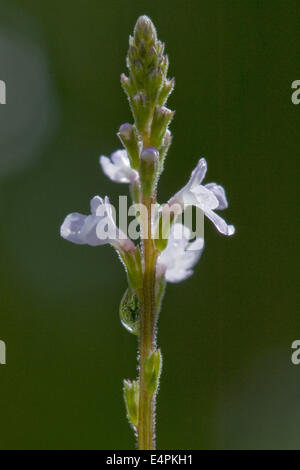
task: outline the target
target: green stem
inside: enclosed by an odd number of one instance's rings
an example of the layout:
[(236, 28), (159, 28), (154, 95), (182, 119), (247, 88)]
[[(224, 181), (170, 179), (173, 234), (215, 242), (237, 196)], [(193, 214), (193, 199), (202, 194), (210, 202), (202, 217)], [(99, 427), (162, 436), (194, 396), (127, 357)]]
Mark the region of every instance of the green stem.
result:
[(140, 291), (141, 321), (140, 327), (139, 348), (140, 357), (139, 362), (139, 382), (140, 386), (139, 403), (138, 440), (139, 450), (152, 450), (155, 446), (155, 395), (147, 390), (145, 376), (145, 363), (151, 351), (155, 349), (156, 345), (155, 328), (156, 307), (155, 304), (155, 271), (157, 255), (152, 237), (151, 224), (151, 198), (148, 199), (143, 201), (147, 209), (147, 221), (143, 221), (147, 224), (147, 233), (144, 232), (143, 248), (144, 256), (144, 267), (143, 286)]

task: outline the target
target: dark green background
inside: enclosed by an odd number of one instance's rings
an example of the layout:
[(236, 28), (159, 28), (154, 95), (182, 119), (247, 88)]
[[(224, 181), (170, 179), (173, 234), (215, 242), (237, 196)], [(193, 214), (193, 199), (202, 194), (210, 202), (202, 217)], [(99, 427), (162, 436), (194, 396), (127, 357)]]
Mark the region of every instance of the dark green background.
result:
[[(125, 417), (121, 390), (123, 378), (133, 378), (136, 373), (136, 340), (121, 327), (118, 317), (118, 304), (126, 285), (125, 275), (114, 252), (108, 247), (75, 246), (59, 238), (59, 227), (65, 215), (71, 211), (87, 212), (91, 196), (109, 194), (116, 203), (118, 194), (126, 194), (127, 187), (111, 183), (100, 171), (97, 157), (119, 148), (116, 132), (120, 124), (131, 119), (127, 103), (119, 84), (119, 74), (124, 71), (128, 39), (138, 15), (147, 13), (155, 23), (170, 56), (170, 75), (176, 77), (176, 89), (168, 104), (177, 112), (171, 128), (175, 135), (158, 193), (162, 203), (184, 184), (200, 156), (208, 158), (207, 182), (216, 181), (224, 185), (231, 205), (223, 216), (238, 229), (234, 238), (221, 237), (208, 221), (205, 225), (206, 249), (192, 279), (177, 285), (169, 285), (159, 325), (159, 341), (164, 358), (157, 417), (158, 448), (199, 449), (226, 448), (300, 448), (300, 367), (291, 364), (291, 342), (300, 338), (297, 256), (298, 227), (296, 221), (300, 139), (299, 135), (300, 107), (291, 103), (291, 82), (300, 78), (300, 1), (268, 0), (187, 1), (163, 0), (1, 1), (0, 36), (16, 31), (22, 44), (26, 39), (39, 46), (52, 91), (37, 109), (24, 134), (10, 137), (18, 158), (9, 170), (1, 171), (11, 156), (4, 143), (7, 136), (0, 125), (0, 307), (0, 338), (7, 343), (7, 364), (0, 367), (0, 448), (5, 449), (37, 449), (86, 448), (117, 449), (134, 448), (134, 439)], [(15, 120), (23, 110), (23, 99), (37, 100), (41, 83), (27, 58), (23, 65), (8, 51), (9, 57), (0, 58), (0, 79), (7, 80), (8, 104), (0, 107), (1, 123), (9, 112)], [(40, 120), (48, 119), (52, 131), (26, 154), (23, 143), (30, 134), (34, 140)], [(15, 89), (3, 64), (9, 64), (23, 89)], [(47, 107), (56, 110), (45, 116)]]

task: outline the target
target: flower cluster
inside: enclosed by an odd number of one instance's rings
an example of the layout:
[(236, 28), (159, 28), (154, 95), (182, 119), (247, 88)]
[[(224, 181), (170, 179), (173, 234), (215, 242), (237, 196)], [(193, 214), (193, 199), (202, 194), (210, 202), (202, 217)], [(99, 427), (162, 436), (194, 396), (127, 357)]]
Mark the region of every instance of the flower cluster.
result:
[[(131, 252), (136, 250), (135, 244), (118, 228), (115, 223), (108, 197), (102, 198), (95, 196), (90, 202), (91, 213), (87, 216), (77, 213), (68, 214), (61, 227), (61, 236), (67, 240), (79, 244), (86, 244), (93, 246), (108, 244), (113, 245), (116, 249)], [(229, 225), (214, 211), (226, 209), (228, 204), (224, 188), (216, 183), (201, 185), (207, 170), (207, 164), (205, 159), (201, 157), (187, 184), (168, 201), (169, 208), (175, 205), (183, 210), (190, 205), (200, 208), (222, 234), (231, 236), (235, 230), (233, 225)], [(166, 248), (159, 255), (157, 261), (157, 275), (164, 275), (167, 282), (179, 282), (185, 280), (193, 273), (192, 269), (199, 259), (205, 242), (202, 238), (190, 243), (190, 230), (181, 224), (175, 223), (172, 227)], [(104, 173), (113, 181), (119, 183), (127, 183), (133, 186), (138, 184), (140, 177), (138, 172), (132, 168), (126, 150), (116, 150), (109, 158), (105, 156), (100, 156), (100, 164)]]

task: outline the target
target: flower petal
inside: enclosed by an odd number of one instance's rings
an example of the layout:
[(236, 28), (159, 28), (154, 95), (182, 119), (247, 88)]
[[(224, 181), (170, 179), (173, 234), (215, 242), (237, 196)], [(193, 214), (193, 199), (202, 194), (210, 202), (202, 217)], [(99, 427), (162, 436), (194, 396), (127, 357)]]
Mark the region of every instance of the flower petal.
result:
[(189, 270), (179, 269), (175, 268), (177, 269), (167, 269), (165, 273), (165, 278), (167, 282), (173, 283), (177, 283), (182, 282), (182, 281), (187, 279), (193, 274), (193, 270)]
[(169, 206), (179, 205), (180, 211), (184, 211), (185, 207), (192, 205), (200, 208), (214, 224), (220, 232), (226, 235), (232, 235), (235, 231), (234, 226), (228, 224), (219, 216), (213, 211), (217, 209), (220, 210), (228, 208), (228, 204), (224, 188), (216, 183), (209, 183), (204, 186), (201, 183), (206, 173), (207, 167), (206, 159), (202, 158), (199, 161), (190, 178), (189, 182), (168, 201)]
[[(169, 200), (169, 203), (177, 203), (183, 205), (197, 205), (197, 199), (195, 196), (195, 192), (199, 191), (199, 188), (203, 188), (205, 187), (200, 185), (205, 176), (207, 169), (207, 164), (205, 159), (201, 158), (198, 162), (196, 167), (191, 174), (190, 178), (187, 184), (180, 190), (174, 195), (174, 197)], [(207, 194), (211, 194), (208, 190), (204, 190)]]
[[(199, 185), (197, 186), (196, 186), (190, 191), (190, 195), (193, 195), (194, 199), (194, 205), (200, 207), (204, 212), (207, 210), (213, 210), (217, 208), (218, 208), (219, 204), (218, 200), (214, 193), (205, 187), (206, 186)], [(188, 200), (188, 198), (185, 199)]]
[(130, 161), (128, 156), (126, 150), (117, 150), (111, 154), (111, 160), (115, 166), (121, 168), (119, 169), (127, 168), (125, 167), (130, 168)]
[(112, 154), (110, 158), (103, 156), (100, 157), (99, 161), (103, 171), (112, 181), (119, 183), (132, 183), (138, 179), (138, 175), (137, 171), (131, 168), (129, 159), (126, 150), (118, 150)]
[(206, 212), (205, 210), (205, 215), (211, 220), (220, 233), (224, 234), (229, 236), (234, 234), (236, 228), (232, 225), (228, 225), (223, 218), (222, 218), (212, 210), (207, 210)]
[(190, 229), (181, 224), (174, 224), (172, 228), (166, 249), (159, 255), (157, 269), (158, 273), (164, 274), (167, 282), (179, 282), (185, 280), (193, 274), (193, 270), (192, 269), (199, 259), (205, 242), (201, 239), (198, 239), (191, 243), (190, 242), (190, 236), (191, 232)]
[(103, 205), (103, 199), (99, 196), (94, 196), (90, 202), (91, 213), (95, 215), (97, 215), (97, 210), (99, 206)]
[(227, 200), (225, 191), (223, 187), (215, 183), (209, 183), (205, 185), (206, 188), (213, 192), (216, 197), (218, 200), (219, 204), (217, 208), (218, 210), (222, 210), (227, 208), (228, 206), (228, 202)]
[(194, 169), (192, 173), (188, 184), (192, 187), (199, 185), (200, 185), (205, 177), (207, 170), (207, 163), (205, 159), (206, 158), (201, 158), (198, 162), (196, 168)]
[(60, 233), (63, 238), (71, 242), (78, 244), (87, 244), (93, 246), (100, 245), (104, 243), (100, 240), (99, 240), (96, 234), (96, 228), (98, 221), (98, 217), (91, 215), (86, 216), (79, 213), (70, 213), (65, 219), (61, 227)]

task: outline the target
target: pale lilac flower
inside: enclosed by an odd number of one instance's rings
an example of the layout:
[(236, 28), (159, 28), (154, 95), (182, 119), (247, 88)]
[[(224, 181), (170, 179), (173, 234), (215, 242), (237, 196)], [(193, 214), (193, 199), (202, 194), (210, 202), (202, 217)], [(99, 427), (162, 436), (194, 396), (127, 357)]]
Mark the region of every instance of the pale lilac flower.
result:
[(223, 187), (214, 183), (209, 183), (204, 186), (201, 184), (205, 176), (207, 169), (207, 164), (205, 159), (201, 158), (192, 173), (187, 185), (174, 195), (169, 202), (169, 205), (180, 204), (182, 207), (192, 205), (199, 207), (212, 222), (221, 233), (225, 235), (232, 235), (235, 231), (234, 225), (228, 225), (223, 218), (214, 212), (214, 210), (222, 210), (228, 207), (225, 191)]
[(127, 154), (126, 150), (118, 150), (111, 154), (110, 158), (104, 156), (100, 156), (99, 161), (103, 171), (112, 181), (119, 183), (129, 183), (131, 184), (137, 181), (139, 177), (138, 172), (131, 167), (129, 158)]
[(185, 280), (193, 274), (193, 269), (192, 269), (199, 259), (203, 250), (204, 244), (204, 240), (198, 237), (195, 241), (191, 242), (190, 241), (191, 232), (189, 228), (179, 223), (175, 223), (172, 227), (168, 241), (167, 247), (162, 251), (158, 258), (157, 265), (157, 273), (158, 277), (164, 275), (167, 282), (176, 283)]
[(91, 215), (85, 215), (78, 213), (70, 213), (65, 219), (61, 227), (60, 233), (62, 237), (71, 242), (78, 244), (87, 244), (91, 246), (96, 246), (100, 245), (111, 244), (117, 248), (129, 251), (136, 249), (133, 243), (116, 225), (112, 213), (112, 209), (107, 195), (104, 200), (100, 196), (96, 196), (90, 201)]

